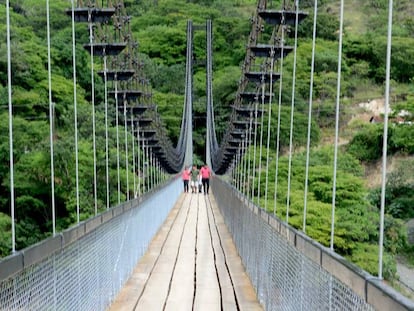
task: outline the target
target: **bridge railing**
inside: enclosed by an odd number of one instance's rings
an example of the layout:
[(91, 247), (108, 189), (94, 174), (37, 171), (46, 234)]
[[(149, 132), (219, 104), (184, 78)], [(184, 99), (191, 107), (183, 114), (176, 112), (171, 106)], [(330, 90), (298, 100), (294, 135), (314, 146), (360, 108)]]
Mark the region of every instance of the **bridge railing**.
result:
[(138, 261), (145, 252), (149, 243), (175, 203), (181, 191), (181, 183), (176, 179), (150, 193), (140, 198), (126, 202), (42, 242), (16, 253), (0, 261), (0, 310), (105, 310), (130, 276)]
[(414, 310), (414, 303), (381, 281), (347, 261), (343, 258), (280, 220), (249, 202), (243, 195), (230, 185), (222, 180), (216, 177), (211, 180), (215, 198), (230, 232), (250, 278), (257, 292), (258, 298), (266, 310)]

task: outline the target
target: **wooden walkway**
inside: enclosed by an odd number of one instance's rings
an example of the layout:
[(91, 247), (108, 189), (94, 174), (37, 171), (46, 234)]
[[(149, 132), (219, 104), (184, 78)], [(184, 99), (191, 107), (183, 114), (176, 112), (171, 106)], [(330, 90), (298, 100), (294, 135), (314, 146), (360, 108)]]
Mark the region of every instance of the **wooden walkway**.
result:
[(206, 310), (210, 311), (221, 310), (262, 310), (250, 281), (246, 273), (212, 195), (184, 193), (180, 197), (167, 219), (151, 243), (147, 252), (140, 261), (135, 269), (133, 274), (110, 308), (111, 311), (134, 310), (156, 311), (161, 310)]

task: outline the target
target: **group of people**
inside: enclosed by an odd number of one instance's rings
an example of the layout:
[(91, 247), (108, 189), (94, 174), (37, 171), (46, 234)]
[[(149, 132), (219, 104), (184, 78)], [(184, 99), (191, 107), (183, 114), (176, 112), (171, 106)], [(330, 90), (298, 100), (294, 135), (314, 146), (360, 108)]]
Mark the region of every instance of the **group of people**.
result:
[(182, 173), (182, 177), (184, 188), (184, 192), (189, 192), (189, 187), (191, 186), (192, 193), (199, 193), (204, 192), (204, 194), (209, 194), (209, 181), (211, 176), (211, 172), (210, 168), (206, 165), (204, 165), (198, 170), (197, 166), (194, 164), (190, 170), (190, 167), (185, 167)]

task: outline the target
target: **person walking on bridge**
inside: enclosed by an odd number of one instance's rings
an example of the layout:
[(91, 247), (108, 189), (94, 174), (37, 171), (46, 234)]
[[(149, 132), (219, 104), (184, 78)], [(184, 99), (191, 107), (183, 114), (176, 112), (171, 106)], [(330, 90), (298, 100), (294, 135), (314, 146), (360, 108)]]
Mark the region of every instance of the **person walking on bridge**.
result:
[(191, 172), (191, 185), (192, 193), (197, 193), (198, 191), (198, 186), (199, 174), (199, 170), (198, 170), (196, 165), (193, 165)]
[(189, 192), (189, 184), (190, 176), (191, 172), (190, 172), (189, 168), (185, 167), (182, 173), (182, 177), (184, 189), (184, 192)]
[(204, 193), (205, 195), (209, 193), (209, 180), (211, 176), (211, 171), (209, 167), (205, 164), (204, 165), (200, 170), (200, 175), (201, 173), (203, 187)]

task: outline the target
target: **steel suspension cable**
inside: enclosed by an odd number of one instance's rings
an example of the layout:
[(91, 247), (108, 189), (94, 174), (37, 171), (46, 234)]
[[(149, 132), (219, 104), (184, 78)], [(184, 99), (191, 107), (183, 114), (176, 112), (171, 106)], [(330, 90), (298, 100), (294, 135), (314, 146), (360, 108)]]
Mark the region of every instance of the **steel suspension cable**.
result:
[(149, 148), (147, 144), (145, 144), (145, 170), (146, 188), (146, 192), (150, 191), (149, 173), (149, 167), (148, 152), (148, 148)]
[(152, 190), (153, 186), (152, 181), (152, 165), (151, 150), (151, 146), (149, 145), (147, 146), (147, 150), (148, 172), (148, 182), (149, 186), (148, 190)]
[(388, 122), (390, 95), (390, 81), (391, 59), (392, 38), (393, 12), (393, 0), (389, 0), (388, 17), (387, 47), (386, 62), (386, 83), (385, 96), (384, 119), (383, 142), (382, 167), (381, 197), (380, 217), (379, 240), (379, 253), (378, 274), (378, 278), (381, 279), (383, 278), (383, 260), (384, 238), (385, 197), (386, 193), (386, 177), (387, 163), (388, 129)]
[(76, 59), (76, 46), (75, 25), (74, 2), (74, 0), (71, 0), (71, 4), (72, 34), (72, 52), (73, 74), (73, 83), (74, 105), (74, 121), (75, 143), (75, 168), (76, 190), (76, 207), (77, 223), (81, 222), (80, 221), (80, 205), (79, 182), (79, 163), (78, 140), (78, 129), (77, 106), (77, 82)]
[(242, 191), (242, 186), (243, 168), (243, 160), (242, 153), (244, 145), (244, 138), (243, 136), (239, 144), (238, 157), (238, 189), (241, 193)]
[(250, 147), (252, 143), (252, 139), (251, 136), (252, 132), (252, 128), (250, 128), (250, 123), (253, 123), (253, 121), (249, 121), (249, 127), (246, 128), (246, 134), (247, 138), (246, 139), (247, 141), (245, 153), (246, 162), (245, 167), (245, 190), (244, 194), (248, 202), (250, 195), (250, 177), (251, 167), (250, 169), (251, 156)]
[(159, 165), (158, 160), (154, 154), (154, 159), (155, 165), (154, 163), (155, 169), (155, 175), (154, 173), (155, 179), (155, 186), (158, 186), (159, 182)]
[(216, 140), (214, 141), (215, 137), (212, 136), (215, 135), (213, 107), (212, 90), (212, 28), (212, 24), (211, 20), (207, 20), (206, 29), (207, 60), (206, 76), (207, 98), (207, 127), (206, 150), (206, 162), (209, 167), (212, 168), (211, 158), (211, 154), (213, 150), (215, 151)]
[(275, 54), (274, 47), (272, 44), (270, 56), (271, 58), (271, 64), (269, 76), (269, 92), (270, 94), (268, 106), (269, 111), (268, 112), (268, 121), (267, 138), (266, 149), (267, 147), (266, 158), (266, 167), (265, 188), (265, 199), (264, 208), (267, 212), (267, 203), (268, 191), (269, 169), (270, 145), (271, 125), (272, 100), (273, 96), (273, 76), (274, 64), (274, 60)]
[(235, 170), (234, 159), (233, 159), (230, 165), (230, 174), (231, 180), (230, 182), (232, 186), (235, 186)]
[(235, 188), (238, 189), (239, 189), (239, 164), (238, 159), (239, 161), (239, 157), (240, 141), (238, 144), (238, 148), (236, 153), (234, 157), (235, 176), (234, 178), (235, 184)]
[(337, 83), (336, 106), (335, 129), (334, 157), (333, 172), (333, 178), (332, 201), (331, 226), (330, 249), (333, 250), (334, 248), (334, 242), (335, 220), (336, 194), (337, 172), (338, 147), (339, 133), (339, 112), (341, 81), (342, 50), (343, 29), (344, 9), (344, 0), (341, 0), (340, 5), (340, 26), (339, 33), (338, 56), (338, 60)]
[[(259, 152), (258, 173), (258, 180), (257, 205), (260, 206), (260, 196), (261, 184), (260, 186), (261, 180), (262, 159), (263, 140), (263, 136), (264, 126), (263, 127), (264, 121), (264, 112), (263, 110), (261, 117), (260, 128), (261, 128), (260, 132), (259, 147)], [(262, 75), (261, 94), (261, 107), (265, 108), (265, 81), (264, 74)]]
[(232, 161), (232, 183), (235, 188), (237, 188), (237, 154), (236, 154)]
[[(268, 189), (269, 167), (269, 161), (270, 141), (271, 115), (271, 109), (273, 98), (273, 77), (275, 57), (274, 44), (274, 42), (271, 47), (270, 58), (271, 56), (271, 62), (269, 78), (269, 91), (270, 95), (269, 102), (269, 109), (268, 132), (267, 145), (266, 168), (266, 179), (265, 200), (265, 211), (267, 211), (268, 195)], [(273, 266), (274, 258), (274, 252), (271, 252), (270, 256), (271, 266)], [(268, 293), (270, 293), (270, 286), (271, 288), (270, 282), (266, 282), (267, 286), (265, 286)], [(266, 296), (270, 298), (271, 294)], [(284, 57), (282, 53), (281, 58)]]
[(105, 157), (106, 179), (106, 208), (109, 209), (110, 205), (109, 184), (109, 146), (108, 125), (108, 96), (107, 75), (107, 60), (106, 49), (104, 48), (103, 56), (104, 64), (104, 93), (105, 125)]
[(153, 152), (152, 151), (152, 147), (151, 150), (151, 160), (152, 176), (152, 188), (155, 188), (156, 183), (155, 182), (155, 157)]
[(249, 156), (248, 151), (250, 143), (249, 138), (249, 129), (246, 127), (245, 131), (244, 129), (245, 141), (243, 157), (244, 161), (243, 166), (243, 193), (244, 197), (248, 197), (249, 193), (248, 187), (248, 183), (249, 175), (248, 176)]
[(162, 184), (161, 183), (164, 179), (164, 172), (161, 164), (159, 160), (157, 160), (158, 164), (159, 174), (159, 179), (158, 184)]
[(243, 194), (245, 195), (247, 194), (246, 189), (247, 191), (246, 184), (246, 180), (248, 176), (247, 173), (247, 157), (248, 159), (246, 152), (247, 154), (247, 150), (249, 142), (248, 128), (246, 128), (244, 132), (245, 137), (243, 151), (244, 149), (243, 156), (243, 185)]
[(163, 170), (160, 162), (157, 158), (157, 167), (158, 171), (157, 180), (157, 185), (160, 185), (163, 180)]
[(154, 185), (155, 189), (157, 185), (157, 177), (158, 173), (157, 164), (158, 166), (157, 160), (155, 154), (153, 154), (153, 166), (154, 174), (153, 172), (154, 180)]
[(251, 154), (250, 150), (252, 135), (253, 117), (252, 111), (250, 111), (249, 117), (249, 121), (248, 138), (249, 144), (248, 157), (247, 161), (248, 165), (247, 170), (247, 187), (246, 192), (247, 198), (250, 198), (250, 178), (251, 160)]
[(146, 191), (145, 183), (146, 181), (145, 163), (145, 142), (146, 141), (142, 140), (142, 173), (143, 178), (142, 179), (142, 193), (145, 193)]
[(239, 146), (237, 156), (238, 169), (237, 178), (237, 188), (240, 192), (241, 191), (241, 187), (242, 171), (242, 160), (241, 151), (243, 147), (243, 140), (241, 140), (239, 144)]
[(140, 131), (139, 122), (136, 130), (137, 132), (137, 153), (137, 158), (138, 176), (138, 187), (137, 194), (139, 198), (141, 195), (141, 171), (142, 173), (141, 166), (141, 158), (140, 153), (142, 153), (140, 149)]
[(129, 200), (129, 180), (128, 153), (128, 133), (127, 114), (127, 105), (128, 103), (124, 94), (123, 106), (124, 104), (124, 123), (125, 147), (125, 160), (126, 180), (126, 198), (128, 202)]
[(185, 89), (184, 96), (185, 94), (183, 112), (181, 125), (180, 134), (175, 152), (179, 155), (182, 155), (184, 151), (185, 153), (182, 166), (191, 165), (192, 159), (192, 112), (191, 108), (192, 96), (192, 28), (192, 23), (189, 19), (187, 22), (187, 34), (186, 57), (186, 68)]
[(245, 138), (243, 133), (242, 135), (239, 149), (239, 190), (242, 194), (243, 172), (243, 154)]
[(97, 201), (97, 176), (96, 143), (96, 131), (95, 108), (95, 95), (94, 72), (94, 66), (93, 43), (93, 30), (92, 13), (90, 8), (88, 12), (89, 39), (91, 59), (90, 58), (91, 72), (91, 89), (92, 111), (92, 119), (93, 135), (92, 133), (93, 139), (93, 155), (94, 177), (94, 185), (93, 183), (94, 191), (94, 200), (95, 216), (98, 212)]
[[(253, 173), (252, 180), (252, 186), (251, 201), (253, 204), (254, 200), (255, 180), (256, 176), (256, 164), (257, 144), (257, 138), (258, 124), (257, 119), (258, 121), (258, 104), (259, 106), (258, 100), (255, 100), (255, 109), (254, 113), (255, 117), (254, 136), (254, 141), (253, 146), (254, 146), (253, 150), (253, 154), (252, 175)], [(263, 110), (262, 113), (263, 115)]]
[(9, 0), (6, 0), (7, 39), (7, 65), (8, 87), (8, 103), (9, 125), (9, 155), (10, 177), (10, 199), (11, 219), (12, 239), (11, 243), (12, 245), (12, 253), (15, 253), (16, 249), (15, 216), (14, 179), (14, 172), (13, 139), (13, 119), (12, 96), (12, 87), (11, 80), (12, 82), (11, 71), (11, 52), (10, 19), (10, 7)]
[(316, 38), (317, 20), (318, 0), (314, 0), (314, 12), (313, 29), (312, 52), (310, 82), (309, 100), (308, 121), (307, 143), (306, 152), (305, 178), (304, 193), (304, 201), (303, 220), (303, 224), (302, 229), (306, 234), (306, 226), (308, 195), (309, 168), (310, 162), (310, 153), (311, 131), (312, 117), (313, 95), (314, 71), (315, 62)]
[(157, 159), (155, 155), (154, 156), (154, 175), (155, 187), (159, 186), (158, 185), (159, 174), (158, 165), (159, 164)]
[(150, 187), (151, 191), (154, 187), (153, 176), (153, 162), (152, 149), (150, 146), (148, 149), (149, 154), (148, 152), (149, 159), (148, 157), (149, 165), (149, 173)]
[(288, 223), (289, 219), (290, 200), (291, 186), (292, 165), (293, 149), (293, 134), (294, 120), (295, 98), (296, 72), (297, 58), (297, 48), (298, 26), (298, 18), (299, 4), (299, 0), (295, 0), (295, 10), (296, 14), (295, 23), (295, 32), (294, 55), (293, 65), (292, 82), (292, 92), (291, 105), (290, 128), (290, 137), (289, 148), (288, 171), (288, 186), (287, 193), (286, 214), (286, 223)]
[[(238, 155), (238, 150), (235, 154), (233, 159), (234, 163), (234, 186), (237, 190), (238, 188), (238, 161), (237, 163)], [(238, 146), (239, 148), (239, 143)]]
[(55, 198), (55, 187), (54, 182), (55, 178), (54, 165), (54, 108), (52, 100), (52, 93), (51, 70), (51, 58), (50, 27), (50, 19), (49, 0), (46, 0), (47, 27), (47, 48), (48, 70), (48, 86), (49, 108), (49, 118), (50, 140), (50, 151), (51, 183), (51, 191), (52, 223), (52, 227), (53, 237), (56, 233), (56, 221)]
[(245, 173), (245, 168), (246, 158), (245, 154), (247, 139), (246, 131), (243, 131), (243, 136), (241, 150), (241, 187), (240, 189), (242, 194), (244, 194), (245, 188), (244, 186), (246, 174)]
[(147, 148), (148, 154), (148, 163), (149, 163), (148, 167), (149, 175), (148, 173), (149, 179), (149, 186), (150, 184), (149, 190), (152, 190), (153, 188), (153, 182), (152, 177), (153, 173), (152, 168), (152, 153), (151, 149), (152, 149), (150, 145), (149, 144)]
[(163, 180), (163, 169), (159, 160), (157, 160), (159, 173), (158, 184), (162, 184), (161, 183)]
[(133, 197), (135, 198), (137, 197), (136, 192), (136, 173), (135, 148), (135, 142), (134, 123), (134, 117), (132, 113), (131, 114), (130, 122), (131, 124), (132, 144), (132, 148), (133, 162)]
[(146, 179), (146, 189), (147, 193), (151, 188), (150, 187), (149, 169), (149, 165), (148, 148), (149, 148), (147, 144), (145, 144), (145, 153), (146, 173), (145, 175)]
[(276, 144), (276, 148), (275, 175), (274, 198), (274, 203), (273, 214), (276, 215), (277, 205), (278, 181), (279, 158), (280, 140), (281, 115), (282, 99), (283, 78), (284, 60), (284, 51), (285, 29), (285, 21), (284, 16), (282, 16), (281, 27), (281, 46), (280, 71), (279, 85), (278, 104), (278, 112), (277, 125)]
[(118, 92), (118, 88), (117, 73), (115, 73), (115, 80), (114, 78), (115, 84), (115, 103), (116, 113), (115, 111), (116, 117), (116, 139), (117, 159), (117, 189), (118, 205), (120, 204), (121, 198), (121, 194), (120, 173), (120, 148), (119, 127), (119, 109)]
[(183, 160), (184, 164), (188, 166), (192, 165), (193, 159), (193, 140), (192, 129), (192, 102), (193, 82), (192, 84), (193, 64), (193, 28), (192, 21), (188, 21), (187, 28), (187, 42), (188, 40), (187, 49), (187, 56), (188, 58), (186, 66), (187, 69), (186, 78), (188, 78), (188, 84), (186, 98), (186, 118), (187, 122), (185, 130), (185, 143), (186, 141), (185, 150), (185, 155)]

